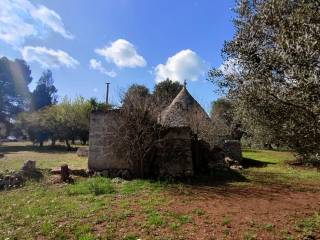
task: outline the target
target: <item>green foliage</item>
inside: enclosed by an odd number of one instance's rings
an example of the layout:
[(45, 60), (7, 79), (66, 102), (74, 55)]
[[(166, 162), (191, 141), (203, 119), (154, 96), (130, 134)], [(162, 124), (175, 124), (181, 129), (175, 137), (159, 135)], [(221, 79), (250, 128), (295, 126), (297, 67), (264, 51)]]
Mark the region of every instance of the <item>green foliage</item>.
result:
[(121, 189), (121, 193), (126, 194), (134, 194), (139, 193), (142, 191), (150, 190), (157, 191), (162, 190), (165, 184), (160, 182), (151, 182), (148, 180), (133, 180), (131, 181), (127, 181), (123, 183)]
[(39, 143), (41, 147), (42, 146), (44, 141), (48, 140), (50, 136), (51, 132), (49, 130), (46, 120), (44, 112), (24, 112), (18, 115), (16, 123), (16, 127), (20, 128), (25, 134), (29, 136), (30, 140), (34, 143)]
[(135, 240), (139, 239), (138, 235), (134, 234), (130, 234), (126, 236), (122, 239), (125, 240)]
[(48, 139), (51, 139), (53, 146), (57, 140), (65, 140), (68, 147), (70, 147), (69, 140), (80, 139), (84, 145), (88, 140), (89, 134), (89, 128), (90, 114), (94, 106), (92, 106), (90, 101), (86, 100), (82, 97), (78, 97), (72, 101), (65, 97), (60, 104), (50, 106), (34, 112), (26, 112), (19, 115), (17, 121), (16, 126), (24, 131), (30, 138), (34, 142), (42, 143)]
[(245, 233), (243, 239), (246, 240), (256, 240), (257, 238), (257, 234), (255, 232), (249, 231)]
[(44, 222), (41, 226), (41, 231), (43, 235), (47, 236), (53, 231), (54, 227), (55, 226), (51, 223), (53, 222), (48, 221), (46, 222)]
[(109, 109), (113, 107), (110, 105), (105, 104), (107, 103), (102, 102), (98, 102), (96, 98), (91, 98), (90, 97), (89, 102), (92, 108), (92, 110), (97, 111), (104, 111)]
[(194, 213), (199, 216), (201, 216), (205, 215), (205, 211), (204, 210), (200, 208), (197, 208), (193, 210), (193, 214)]
[(222, 138), (222, 140), (227, 139), (234, 139), (239, 140), (241, 139), (244, 132), (241, 129), (241, 124), (235, 119), (234, 112), (234, 108), (231, 100), (224, 98), (220, 98), (213, 102), (212, 103), (211, 113), (211, 118), (214, 125), (213, 128), (213, 132), (218, 136)]
[(78, 226), (76, 226), (74, 231), (75, 233), (76, 238), (80, 240), (93, 240), (95, 239), (91, 233), (91, 227), (89, 225), (85, 224), (84, 225)]
[(226, 215), (223, 219), (222, 226), (226, 226), (230, 224), (231, 223), (231, 219), (227, 216)]
[(85, 100), (83, 97), (79, 97), (72, 101), (65, 97), (61, 104), (59, 104), (58, 108), (60, 111), (59, 117), (62, 119), (64, 128), (61, 134), (63, 137), (63, 139), (70, 139), (72, 140), (78, 138), (84, 142), (82, 143), (86, 143), (88, 139), (89, 129), (90, 114), (92, 110), (92, 106), (89, 101)]
[(0, 122), (9, 122), (10, 118), (13, 118), (18, 113), (24, 110), (27, 106), (29, 100), (30, 94), (28, 88), (28, 84), (32, 81), (31, 72), (29, 67), (24, 60), (17, 59), (13, 61), (3, 56), (0, 60)]
[(230, 126), (232, 123), (234, 117), (233, 115), (233, 111), (231, 101), (225, 98), (220, 98), (212, 102), (212, 106), (210, 114), (211, 114), (211, 118), (215, 120), (219, 120), (223, 121), (226, 125)]
[(179, 221), (181, 224), (185, 224), (193, 222), (192, 221), (192, 216), (186, 215), (182, 215), (178, 214), (176, 217)]
[(291, 184), (298, 189), (300, 184), (302, 182), (313, 184), (320, 181), (320, 177), (319, 172), (315, 169), (306, 169), (294, 168), (285, 162), (294, 160), (296, 158), (292, 152), (287, 152), (264, 150), (243, 150), (243, 158), (255, 160), (259, 164), (266, 165), (263, 167), (253, 167), (243, 170), (242, 174), (250, 181), (261, 184), (282, 184), (287, 185)]
[(170, 80), (171, 79), (166, 79), (166, 80), (156, 84), (154, 88), (153, 95), (153, 99), (154, 97), (157, 107), (159, 107), (161, 111), (162, 110), (169, 105), (178, 94), (181, 90), (183, 86), (179, 82)]
[(320, 18), (319, 11), (320, 5), (319, 1), (303, 0), (299, 1), (283, 0), (252, 0), (242, 1), (238, 0), (236, 8), (237, 17), (234, 21), (236, 30), (233, 40), (226, 43), (223, 51), (226, 59), (224, 68), (210, 71), (209, 76), (214, 83), (227, 90), (229, 98), (233, 99), (237, 115), (248, 130), (255, 134), (257, 130), (263, 134), (267, 132), (270, 136), (268, 140), (274, 141), (275, 139), (306, 156), (313, 153), (319, 153), (320, 139), (320, 71), (319, 67), (320, 49), (319, 41), (320, 29), (318, 25)]
[(296, 226), (297, 230), (302, 233), (303, 237), (307, 238), (308, 239), (315, 239), (315, 234), (318, 233), (319, 233), (320, 227), (320, 213), (315, 213), (313, 216), (303, 219), (299, 221), (298, 222)]
[(77, 239), (82, 240), (95, 240), (96, 238), (91, 234), (86, 234), (81, 236)]
[(143, 106), (146, 105), (146, 102), (149, 101), (150, 97), (151, 96), (148, 88), (143, 85), (134, 84), (130, 86), (124, 95), (122, 100), (123, 106), (131, 108), (134, 107), (138, 108)]
[(149, 225), (156, 226), (163, 226), (165, 223), (165, 221), (159, 212), (155, 211), (152, 211), (148, 213), (148, 218), (147, 216), (148, 223)]
[(50, 105), (56, 104), (57, 100), (57, 95), (56, 97), (57, 90), (53, 84), (54, 82), (52, 75), (52, 71), (48, 70), (44, 72), (43, 73), (38, 82), (36, 87), (32, 93), (32, 104), (31, 108), (34, 110), (37, 110), (47, 106), (52, 106)]
[(81, 181), (69, 186), (67, 190), (68, 194), (72, 195), (91, 194), (98, 195), (107, 194), (111, 194), (116, 192), (116, 190), (113, 184), (110, 179), (105, 178), (101, 177), (95, 177), (89, 179), (85, 181)]

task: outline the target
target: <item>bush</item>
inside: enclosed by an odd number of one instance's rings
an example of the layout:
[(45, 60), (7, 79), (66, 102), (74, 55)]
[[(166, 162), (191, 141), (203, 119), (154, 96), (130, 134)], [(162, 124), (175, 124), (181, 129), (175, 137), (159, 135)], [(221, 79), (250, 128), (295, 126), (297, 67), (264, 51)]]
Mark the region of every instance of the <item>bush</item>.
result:
[(316, 153), (317, 154), (312, 154), (299, 156), (300, 160), (301, 163), (308, 166), (320, 167), (320, 154)]

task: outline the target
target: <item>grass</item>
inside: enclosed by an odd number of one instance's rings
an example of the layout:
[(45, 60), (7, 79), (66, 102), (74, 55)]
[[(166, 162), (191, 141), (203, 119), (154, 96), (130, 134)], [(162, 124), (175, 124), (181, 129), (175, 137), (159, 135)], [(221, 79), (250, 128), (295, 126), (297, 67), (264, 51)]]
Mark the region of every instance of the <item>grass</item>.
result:
[[(28, 182), (23, 188), (0, 192), (0, 240), (9, 239), (79, 239), (83, 240), (104, 239), (126, 240), (149, 239), (198, 239), (196, 234), (205, 228), (208, 234), (212, 234), (219, 228), (222, 235), (222, 239), (234, 239), (232, 233), (237, 221), (231, 212), (227, 212), (220, 218), (210, 215), (211, 207), (201, 205), (202, 200), (210, 197), (207, 193), (217, 188), (221, 190), (217, 197), (223, 201), (223, 191), (228, 191), (228, 184), (219, 187), (206, 186), (209, 190), (204, 194), (200, 191), (197, 196), (194, 192), (197, 186), (192, 186), (181, 183), (171, 184), (164, 182), (141, 180), (125, 181), (121, 183), (113, 183), (111, 179), (99, 177), (77, 179), (73, 185), (50, 183), (50, 176), (46, 175), (44, 180), (37, 182)], [(250, 185), (257, 185), (284, 184), (293, 187), (298, 182), (302, 185), (319, 185), (320, 175), (317, 171), (291, 167), (284, 162), (294, 159), (294, 154), (288, 152), (262, 151), (244, 150), (244, 157), (253, 159), (264, 166), (248, 168), (240, 172), (250, 181), (242, 183), (229, 183), (233, 188), (238, 184), (242, 184), (241, 189)], [(86, 167), (87, 162), (86, 158), (78, 158), (74, 152), (68, 152), (61, 148), (54, 149), (48, 148), (38, 149), (29, 144), (11, 143), (0, 147), (6, 155), (5, 159), (0, 159), (0, 171), (20, 168), (26, 159), (34, 159), (41, 168), (49, 168), (59, 166), (63, 163), (67, 163), (72, 167), (81, 168)], [(301, 239), (318, 235), (320, 230), (320, 211), (302, 218), (293, 218), (294, 234), (285, 229), (278, 229), (274, 222), (257, 223), (252, 220), (252, 224), (247, 226), (241, 226), (245, 232), (240, 235), (239, 239), (259, 239), (259, 232), (274, 234), (280, 239)], [(230, 195), (235, 201), (239, 201), (239, 195)], [(192, 206), (191, 201), (197, 203)]]
[(4, 153), (5, 157), (0, 159), (0, 171), (11, 170), (17, 170), (21, 168), (23, 164), (26, 160), (35, 160), (37, 163), (37, 167), (43, 169), (49, 169), (59, 167), (63, 164), (68, 164), (70, 168), (80, 169), (81, 168), (87, 168), (87, 158), (82, 157), (78, 157), (75, 152), (70, 152), (66, 150), (63, 146), (58, 146), (54, 148), (49, 146), (45, 146), (41, 148), (34, 146), (29, 142), (24, 142), (18, 143), (15, 142), (11, 143), (5, 143), (1, 146), (0, 144), (0, 152)]
[(200, 208), (197, 208), (192, 211), (192, 212), (197, 215), (200, 216), (201, 216), (205, 215), (205, 211), (204, 210)]
[(294, 185), (302, 182), (305, 184), (318, 184), (320, 180), (320, 176), (319, 172), (315, 169), (307, 169), (297, 168), (289, 165), (287, 162), (295, 159), (294, 153), (290, 152), (282, 152), (266, 150), (244, 150), (243, 156), (248, 159), (252, 159), (261, 163), (263, 163), (263, 167), (254, 167), (247, 169), (245, 169), (242, 173), (248, 180), (255, 183), (264, 184), (283, 184)]
[(316, 213), (310, 217), (303, 219), (299, 220), (296, 225), (296, 228), (301, 234), (304, 239), (316, 239), (315, 237), (315, 233), (316, 233), (320, 234), (320, 213)]
[(249, 232), (246, 232), (243, 239), (246, 240), (256, 240), (257, 238), (257, 236), (255, 232), (247, 231)]
[(112, 183), (110, 179), (108, 179), (101, 177), (95, 177), (90, 179), (86, 181), (81, 181), (67, 187), (67, 193), (70, 195), (92, 194), (97, 195), (107, 194), (111, 194), (116, 192), (115, 188)]
[[(98, 177), (89, 179), (81, 180), (73, 185), (59, 186), (33, 182), (22, 188), (10, 191), (0, 192), (0, 200), (1, 204), (0, 213), (0, 239), (33, 239), (37, 236), (42, 236), (48, 239), (94, 239), (94, 225), (103, 222), (108, 221), (108, 231), (103, 230), (102, 236), (106, 239), (116, 233), (120, 222), (124, 223), (133, 213), (129, 205), (120, 206), (118, 199), (114, 196), (126, 196), (121, 194), (121, 184), (114, 184), (108, 179)], [(154, 211), (147, 214), (143, 214), (146, 218), (148, 224), (158, 226), (164, 223), (160, 215)], [(152, 196), (157, 199), (156, 193)], [(139, 193), (139, 189), (135, 192)]]
[(161, 182), (152, 182), (141, 180), (138, 179), (138, 180), (127, 181), (122, 184), (121, 193), (124, 194), (130, 195), (131, 194), (135, 194), (141, 191), (147, 190), (158, 191), (162, 190), (165, 185), (165, 183)]
[(227, 216), (225, 216), (222, 223), (222, 226), (226, 226), (230, 224), (231, 223), (231, 219)]

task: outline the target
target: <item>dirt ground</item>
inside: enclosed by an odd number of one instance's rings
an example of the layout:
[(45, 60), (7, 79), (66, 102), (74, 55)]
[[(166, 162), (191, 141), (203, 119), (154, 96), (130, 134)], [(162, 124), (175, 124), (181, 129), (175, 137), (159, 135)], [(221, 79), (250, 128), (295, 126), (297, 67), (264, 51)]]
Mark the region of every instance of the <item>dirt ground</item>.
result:
[[(100, 179), (75, 178), (75, 185), (62, 184), (56, 179), (61, 177), (49, 175), (39, 182), (29, 182), (22, 188), (0, 192), (0, 239), (68, 239), (91, 240), (105, 239), (110, 240), (218, 240), (222, 239), (237, 240), (270, 240), (274, 239), (285, 240), (320, 240), (320, 171), (314, 168), (292, 167), (285, 162), (293, 159), (293, 154), (288, 152), (257, 150), (245, 150), (244, 155), (251, 165), (231, 176), (223, 175), (225, 181), (219, 183), (210, 178), (198, 181), (191, 185), (187, 183), (178, 183), (155, 182), (147, 180), (134, 180), (110, 184), (114, 191), (96, 195), (94, 190), (105, 186)], [(25, 158), (35, 159), (43, 169), (56, 167), (64, 163), (82, 168), (86, 166), (86, 159), (80, 159), (65, 151), (46, 149), (40, 151), (31, 146), (19, 146), (11, 145), (0, 148), (6, 153), (6, 158), (0, 161), (0, 170), (19, 169)], [(76, 194), (70, 194), (70, 189), (78, 190)]]
[[(118, 226), (118, 231), (135, 232), (139, 232), (142, 239), (175, 239), (188, 239), (192, 240), (197, 239), (201, 240), (216, 239), (259, 239), (263, 240), (280, 239), (320, 239), (320, 229), (315, 233), (306, 237), (297, 227), (297, 219), (305, 219), (320, 211), (320, 188), (311, 187), (305, 186), (299, 189), (293, 189), (289, 187), (273, 185), (275, 186), (254, 186), (196, 187), (195, 186), (184, 188), (182, 192), (173, 191), (168, 193), (169, 203), (165, 205), (158, 206), (159, 212), (173, 212), (177, 214), (193, 214), (193, 221), (182, 226), (178, 232), (172, 231), (170, 229), (156, 228), (151, 232), (147, 232), (142, 228), (139, 229), (135, 223), (140, 221), (141, 214), (133, 214), (130, 218), (126, 225)], [(160, 236), (172, 236), (163, 238)]]
[[(177, 198), (174, 206), (177, 211), (184, 211), (187, 209), (205, 209), (208, 218), (197, 218), (195, 224), (199, 226), (196, 232), (196, 239), (208, 239), (212, 236), (212, 226), (208, 223), (223, 223), (213, 226), (214, 236), (218, 239), (226, 238), (229, 239), (240, 239), (240, 236), (250, 238), (249, 234), (258, 239), (283, 239), (285, 235), (289, 235), (294, 232), (295, 219), (302, 218), (309, 216), (320, 210), (320, 192), (308, 191), (297, 191), (290, 189), (285, 189), (282, 187), (273, 186), (271, 187), (252, 187), (246, 188), (230, 187), (219, 189), (200, 188), (192, 190), (194, 196), (190, 197), (182, 197), (182, 199)], [(320, 231), (318, 235), (316, 239), (320, 239)], [(184, 201), (188, 204), (179, 204)], [(195, 239), (192, 235), (189, 239)]]

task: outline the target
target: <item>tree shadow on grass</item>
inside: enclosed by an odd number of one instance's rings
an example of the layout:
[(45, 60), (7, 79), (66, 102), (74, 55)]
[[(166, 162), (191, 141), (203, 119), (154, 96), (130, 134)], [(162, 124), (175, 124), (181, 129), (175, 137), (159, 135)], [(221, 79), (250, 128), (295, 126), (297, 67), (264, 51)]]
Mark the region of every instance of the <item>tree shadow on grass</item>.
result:
[(68, 150), (66, 146), (59, 145), (55, 146), (45, 146), (41, 147), (32, 145), (20, 146), (7, 146), (3, 145), (5, 146), (0, 146), (0, 153), (4, 153), (5, 154), (24, 151), (29, 151), (41, 153), (59, 153), (66, 152), (64, 153), (75, 151), (75, 149)]
[(248, 158), (243, 158), (242, 163), (243, 168), (252, 168), (250, 167), (261, 168), (266, 167), (271, 164), (274, 165), (275, 163), (270, 162), (260, 161)]
[[(203, 186), (214, 186), (225, 185), (229, 183), (236, 182), (249, 182), (249, 181), (245, 176), (241, 174), (241, 171), (230, 169), (216, 169), (206, 173), (197, 175), (193, 178), (188, 183), (192, 185)], [(276, 163), (269, 162), (259, 161), (252, 159), (247, 158), (243, 158), (242, 164), (241, 164), (245, 169), (253, 167), (254, 168), (261, 168), (266, 167), (270, 164), (274, 164)]]
[(218, 169), (214, 170), (211, 170), (210, 173), (198, 175), (195, 176), (190, 183), (191, 185), (204, 186), (213, 186), (224, 185), (233, 182), (246, 182), (248, 181), (246, 177), (242, 175), (240, 171), (230, 169), (226, 169), (220, 170), (222, 169)]
[[(212, 170), (208, 173), (203, 174), (199, 174), (192, 179), (191, 184), (196, 185), (208, 185), (213, 186), (222, 185), (233, 182), (247, 182), (249, 181), (246, 177), (241, 174), (241, 171), (230, 169), (214, 169), (216, 170)], [(256, 168), (261, 168), (266, 167), (270, 164), (274, 164), (276, 163), (269, 162), (259, 161), (252, 159), (247, 158), (243, 158), (243, 160), (241, 164), (245, 169), (253, 167)]]

